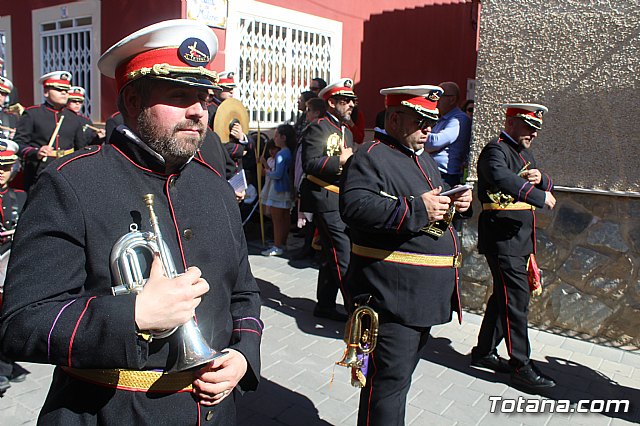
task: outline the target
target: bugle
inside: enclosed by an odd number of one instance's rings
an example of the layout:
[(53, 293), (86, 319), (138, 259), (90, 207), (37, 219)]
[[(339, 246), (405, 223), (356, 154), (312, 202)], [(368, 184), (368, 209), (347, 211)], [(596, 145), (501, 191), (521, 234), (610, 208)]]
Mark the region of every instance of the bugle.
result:
[[(364, 305), (359, 307), (354, 311), (346, 325), (345, 329), (344, 340), (347, 345), (342, 359), (336, 363), (337, 365), (351, 368), (351, 384), (355, 387), (363, 388), (366, 383), (366, 376), (363, 370), (365, 363), (365, 357), (372, 352), (375, 348), (377, 340), (379, 326), (378, 315), (371, 307)], [(363, 329), (362, 324), (364, 317), (369, 317), (369, 328)]]
[[(141, 292), (147, 280), (141, 267), (140, 258), (152, 260), (156, 254), (160, 257), (165, 276), (169, 278), (176, 278), (178, 274), (167, 245), (162, 237), (157, 217), (154, 210), (154, 194), (147, 194), (143, 197), (148, 210), (153, 232), (142, 232), (137, 229), (137, 225), (133, 224), (130, 227), (130, 232), (121, 237), (112, 248), (110, 259), (111, 269), (115, 285), (112, 289), (112, 293), (116, 295)], [(224, 355), (223, 351), (219, 352), (211, 348), (203, 337), (195, 322), (194, 317), (186, 323), (173, 329), (158, 331), (149, 331), (149, 335), (156, 338), (165, 338), (177, 331), (179, 335), (180, 348), (177, 361), (171, 371), (182, 371), (197, 367)]]

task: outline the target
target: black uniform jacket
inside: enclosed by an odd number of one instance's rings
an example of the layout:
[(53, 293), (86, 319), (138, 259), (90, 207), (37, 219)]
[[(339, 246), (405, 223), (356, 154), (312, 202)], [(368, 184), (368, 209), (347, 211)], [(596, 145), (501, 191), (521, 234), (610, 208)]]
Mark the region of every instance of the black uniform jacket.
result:
[(116, 128), (121, 125), (125, 123), (122, 115), (120, 112), (116, 112), (107, 119), (105, 123), (105, 131), (106, 135), (105, 137), (106, 141), (111, 140), (111, 135)]
[[(419, 230), (429, 223), (427, 211), (419, 195), (439, 186), (445, 187), (436, 164), (426, 152), (418, 155), (386, 134), (376, 133), (376, 140), (363, 144), (347, 163), (340, 193), (340, 210), (342, 218), (351, 230), (351, 239), (353, 243), (364, 247), (421, 254), (453, 256), (460, 253), (460, 245), (452, 226), (438, 239)], [(425, 327), (450, 321), (452, 310), (461, 314), (457, 270), (451, 267), (420, 266), (379, 260), (362, 256), (352, 253), (347, 279), (348, 291), (356, 300), (369, 293), (372, 297), (369, 305), (383, 314), (389, 314), (405, 325)]]
[(82, 129), (83, 124), (75, 113), (65, 108), (58, 111), (46, 102), (38, 106), (33, 106), (26, 109), (20, 118), (14, 139), (19, 145), (19, 156), (25, 160), (24, 169), (26, 187), (30, 186), (37, 175), (47, 166), (52, 163), (50, 158), (46, 163), (37, 159), (37, 152), (40, 147), (47, 145), (61, 116), (65, 117), (52, 148), (63, 150), (83, 148), (87, 143)]
[[(353, 148), (353, 135), (346, 125), (342, 124), (332, 115), (328, 113), (326, 115), (310, 123), (302, 133), (301, 158), (304, 173), (315, 177), (331, 185), (338, 185), (341, 179), (339, 156), (343, 146)], [(335, 211), (339, 209), (338, 194), (323, 188), (317, 184), (305, 178), (301, 184), (301, 199), (303, 211), (316, 211), (320, 212)]]
[[(0, 125), (11, 128), (16, 129), (19, 117), (16, 115), (6, 111), (0, 108)], [(6, 137), (3, 135), (7, 135), (11, 132), (3, 129), (0, 129), (0, 137)]]
[[(0, 191), (0, 214), (1, 226), (0, 230), (5, 231), (15, 229), (21, 212), (24, 206), (27, 197), (25, 191), (9, 188)], [(0, 237), (0, 254), (4, 253), (11, 248), (12, 236), (5, 237)]]
[(204, 141), (198, 153), (198, 158), (210, 165), (223, 176), (228, 180), (236, 173), (237, 169), (236, 165), (225, 148), (224, 148), (219, 136), (214, 131), (209, 128)]
[(94, 126), (94, 124), (90, 118), (82, 114), (74, 112), (75, 111), (69, 110), (74, 113), (82, 125), (82, 129), (86, 144), (99, 144), (102, 142), (95, 131), (86, 126)]
[[(478, 183), (478, 198), (481, 203), (492, 203), (487, 193), (495, 193), (499, 191), (513, 197), (515, 202), (524, 202), (539, 208), (544, 208), (545, 192), (553, 190), (553, 182), (547, 174), (541, 172), (542, 176), (541, 182), (535, 186), (517, 174), (529, 163), (526, 169), (537, 169), (536, 161), (530, 151), (525, 149), (504, 132), (501, 132), (500, 137), (488, 143), (483, 149), (479, 157), (477, 165)], [(525, 256), (535, 252), (535, 212), (531, 210), (485, 210), (480, 213), (478, 232), (478, 248), (480, 253), (487, 254), (498, 254), (516, 256)]]
[[(5, 299), (1, 319), (1, 351), (12, 359), (77, 368), (120, 368), (138, 370), (168, 370), (175, 362), (179, 332), (166, 339), (155, 339), (150, 343), (137, 336), (134, 316), (135, 294), (112, 296), (112, 274), (108, 263), (112, 246), (135, 223), (141, 231), (152, 231), (143, 194), (155, 194), (155, 209), (164, 239), (180, 274), (189, 266), (198, 266), (211, 287), (196, 310), (198, 328), (213, 349), (235, 348), (247, 357), (248, 371), (240, 383), (241, 390), (255, 390), (260, 374), (259, 348), (262, 329), (259, 290), (249, 267), (246, 243), (234, 194), (227, 182), (204, 163), (194, 159), (177, 174), (164, 175), (164, 161), (141, 142), (132, 142), (130, 130), (122, 126), (114, 131), (110, 144), (91, 146), (52, 162), (34, 185), (17, 228), (5, 286)], [(77, 424), (99, 420), (102, 424), (197, 424), (198, 407), (189, 393), (150, 394), (111, 389), (78, 381), (57, 368), (51, 390), (43, 410), (55, 424)], [(233, 409), (233, 398), (228, 398), (214, 410), (224, 418), (214, 416), (215, 424), (230, 424), (225, 409)]]

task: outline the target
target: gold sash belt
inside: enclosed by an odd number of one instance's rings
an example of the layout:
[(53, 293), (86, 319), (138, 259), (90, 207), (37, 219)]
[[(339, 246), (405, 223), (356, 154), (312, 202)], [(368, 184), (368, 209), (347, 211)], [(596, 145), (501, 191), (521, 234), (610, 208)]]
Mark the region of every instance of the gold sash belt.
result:
[(420, 266), (443, 267), (448, 267), (459, 268), (463, 259), (461, 254), (455, 255), (431, 255), (380, 249), (361, 246), (356, 244), (352, 244), (352, 253), (362, 256), (390, 262), (407, 264)]
[(155, 392), (166, 393), (191, 392), (194, 376), (192, 372), (167, 373), (152, 371), (142, 371), (119, 369), (78, 369), (66, 367), (61, 367), (64, 372), (73, 377), (83, 381), (106, 387), (138, 392)]
[(514, 203), (510, 203), (505, 206), (503, 206), (497, 203), (483, 203), (482, 206), (483, 210), (535, 210), (536, 207), (524, 202), (516, 202)]
[(48, 157), (52, 157), (59, 158), (72, 153), (74, 152), (74, 148), (69, 148), (71, 149), (64, 150), (60, 149), (58, 150), (54, 150), (53, 153)]
[(306, 175), (307, 179), (312, 182), (320, 186), (329, 191), (334, 193), (339, 194), (340, 191), (338, 186), (328, 183), (316, 177), (311, 175)]

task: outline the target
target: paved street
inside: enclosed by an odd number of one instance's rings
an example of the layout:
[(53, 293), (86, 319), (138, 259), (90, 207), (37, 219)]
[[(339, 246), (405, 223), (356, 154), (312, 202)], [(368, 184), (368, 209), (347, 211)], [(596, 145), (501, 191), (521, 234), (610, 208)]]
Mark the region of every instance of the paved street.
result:
[[(433, 328), (430, 340), (415, 373), (408, 403), (406, 425), (505, 425), (557, 426), (564, 425), (624, 425), (640, 422), (640, 353), (620, 350), (534, 329), (530, 329), (533, 357), (542, 369), (557, 380), (558, 385), (548, 396), (554, 400), (570, 400), (569, 411), (577, 407), (574, 403), (581, 399), (598, 400), (623, 399), (632, 401), (629, 413), (588, 414), (584, 413), (522, 413), (490, 413), (490, 396), (516, 400), (520, 397), (534, 399), (525, 404), (533, 404), (541, 398), (521, 392), (509, 386), (508, 376), (468, 368), (469, 353), (475, 342), (481, 317), (465, 313), (462, 326), (455, 322)], [(344, 345), (341, 340), (343, 324), (327, 320), (317, 320), (311, 314), (314, 305), (317, 271), (306, 261), (291, 261), (284, 258), (266, 258), (259, 255), (259, 248), (252, 244), (250, 261), (263, 293), (264, 304), (262, 315), (265, 325), (262, 349), (263, 377), (259, 391), (241, 398), (239, 405), (239, 424), (243, 426), (354, 425), (357, 413), (358, 393), (349, 383), (347, 368), (333, 366), (343, 353)], [(0, 400), (0, 424), (7, 426), (34, 424), (51, 379), (52, 366), (23, 364), (31, 373), (25, 382), (14, 384)], [(515, 404), (504, 400), (504, 408), (508, 410)]]

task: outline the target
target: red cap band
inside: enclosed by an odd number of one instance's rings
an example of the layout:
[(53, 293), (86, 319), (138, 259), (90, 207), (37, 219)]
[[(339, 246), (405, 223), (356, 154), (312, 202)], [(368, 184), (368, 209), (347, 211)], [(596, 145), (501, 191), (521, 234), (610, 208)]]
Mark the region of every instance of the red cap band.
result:
[(0, 92), (2, 92), (7, 93), (7, 94), (11, 92), (9, 86), (3, 85), (1, 82), (0, 85)]
[(71, 86), (70, 81), (66, 80), (53, 79), (49, 79), (42, 82), (44, 87), (51, 86), (65, 86), (68, 88), (72, 87)]
[(536, 112), (518, 108), (508, 108), (506, 111), (506, 116), (508, 117), (526, 115), (526, 116), (530, 116), (536, 119), (540, 119), (540, 118)]
[[(115, 77), (117, 84), (117, 90), (120, 91), (123, 86), (130, 80), (129, 75), (132, 72), (137, 71), (143, 68), (151, 68), (157, 64), (168, 64), (169, 66), (184, 67), (190, 66), (182, 60), (179, 55), (179, 47), (168, 47), (160, 48), (143, 52), (118, 65), (115, 71)], [(206, 69), (210, 69), (210, 64), (207, 64)]]
[(387, 107), (396, 106), (401, 106), (403, 101), (411, 104), (416, 105), (428, 110), (433, 111), (437, 111), (437, 101), (433, 101), (421, 96), (416, 97), (416, 96), (409, 94), (390, 94), (385, 96), (385, 106)]
[(232, 78), (220, 78), (218, 84), (221, 85), (235, 85), (234, 79)]

